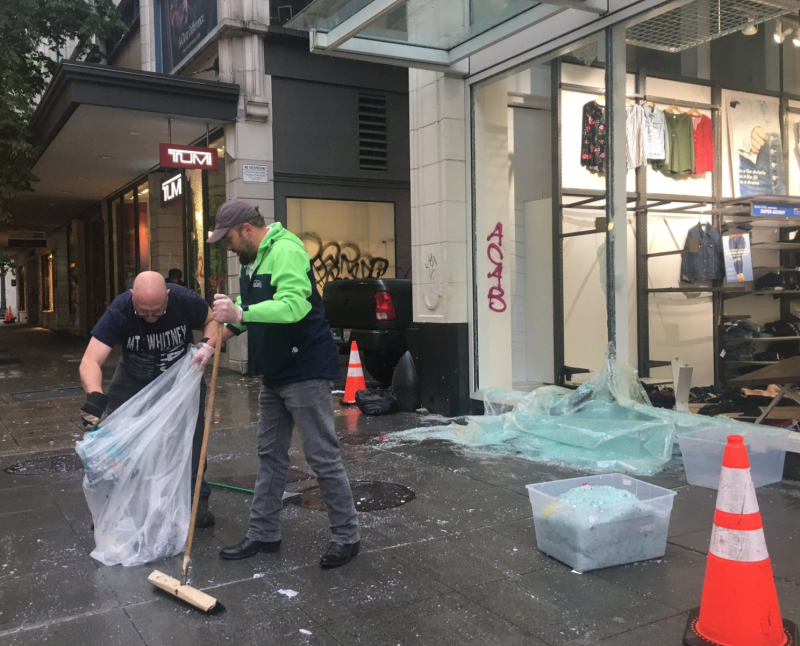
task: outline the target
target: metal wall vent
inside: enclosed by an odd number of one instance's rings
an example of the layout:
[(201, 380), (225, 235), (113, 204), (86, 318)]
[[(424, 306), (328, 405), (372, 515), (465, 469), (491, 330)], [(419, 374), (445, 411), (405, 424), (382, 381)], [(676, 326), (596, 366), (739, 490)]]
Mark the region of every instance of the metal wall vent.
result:
[(750, 25), (756, 25), (792, 12), (800, 11), (800, 0), (693, 0), (688, 2), (679, 0), (678, 5), (670, 4), (645, 15), (642, 21), (627, 29), (627, 42), (632, 45), (675, 53), (692, 48), (702, 43), (737, 32)]
[(386, 95), (358, 94), (359, 153), (359, 165), (361, 170), (388, 171), (388, 134), (387, 111), (387, 99)]

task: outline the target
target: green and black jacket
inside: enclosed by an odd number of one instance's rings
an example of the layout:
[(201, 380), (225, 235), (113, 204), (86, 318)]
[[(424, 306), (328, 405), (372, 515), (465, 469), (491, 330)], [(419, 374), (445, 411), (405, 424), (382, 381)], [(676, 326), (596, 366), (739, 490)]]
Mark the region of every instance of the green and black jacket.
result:
[(276, 385), (316, 379), (335, 380), (341, 376), (338, 360), (338, 353), (325, 317), (323, 303), (315, 284), (309, 257), (300, 238), (283, 228), (280, 223), (274, 223), (260, 244), (251, 277), (244, 265), (240, 272), (240, 295), (235, 302), (244, 308), (242, 325), (228, 325), (236, 335), (248, 329), (255, 363), (266, 385)]

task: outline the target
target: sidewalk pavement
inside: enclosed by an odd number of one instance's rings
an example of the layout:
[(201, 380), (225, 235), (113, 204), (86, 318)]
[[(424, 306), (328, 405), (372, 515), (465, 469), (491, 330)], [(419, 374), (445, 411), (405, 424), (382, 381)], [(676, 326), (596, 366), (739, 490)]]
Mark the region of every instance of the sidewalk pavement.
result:
[[(372, 419), (336, 405), (336, 427), (350, 480), (394, 482), (411, 488), (417, 497), (397, 508), (361, 513), (362, 551), (348, 566), (323, 572), (317, 563), (329, 540), (326, 515), (303, 504), (282, 511), (282, 551), (236, 562), (222, 561), (216, 554), (221, 547), (239, 541), (247, 530), (250, 495), (215, 488), (211, 501), (217, 525), (196, 532), (191, 584), (218, 598), (227, 610), (209, 617), (156, 591), (145, 579), (154, 567), (178, 577), (182, 557), (140, 568), (105, 567), (89, 557), (93, 542), (78, 470), (45, 475), (11, 475), (4, 469), (25, 459), (69, 454), (79, 428), (78, 409), (83, 399), (76, 370), (84, 342), (41, 330), (19, 327), (0, 330), (0, 595), (0, 644), (7, 646), (54, 644), (117, 646), (295, 644), (389, 646), (412, 644), (443, 646), (482, 645), (627, 646), (680, 644), (688, 610), (699, 604), (715, 502), (715, 491), (687, 486), (682, 471), (644, 479), (677, 490), (665, 558), (580, 575), (537, 551), (526, 484), (582, 475), (577, 472), (513, 458), (467, 454), (445, 442), (431, 441), (390, 447), (381, 437), (419, 425), (419, 417), (407, 413)], [(256, 469), (255, 440), (257, 380), (229, 373), (221, 375), (209, 452), (209, 480), (252, 476)], [(800, 488), (789, 482), (757, 490), (781, 604), (785, 616), (800, 621)], [(302, 491), (315, 487), (295, 434), (289, 490)], [(22, 393), (49, 391), (49, 399), (27, 400)]]

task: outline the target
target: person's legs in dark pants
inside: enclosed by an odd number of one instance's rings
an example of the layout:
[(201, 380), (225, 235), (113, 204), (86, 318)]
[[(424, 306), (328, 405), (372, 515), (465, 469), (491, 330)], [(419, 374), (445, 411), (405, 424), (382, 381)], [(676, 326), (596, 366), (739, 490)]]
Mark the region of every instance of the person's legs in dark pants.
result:
[(264, 386), (259, 396), (258, 447), (259, 465), (250, 517), (250, 526), (246, 537), (254, 540), (266, 542), (274, 542), (280, 540), (279, 513), (283, 506), (282, 497), (288, 476), (290, 447), (293, 421), (289, 412), (277, 391)]
[(360, 546), (360, 537), (356, 511), (349, 481), (340, 454), (336, 436), (330, 382), (325, 380), (309, 380), (279, 387), (278, 391), (300, 434), (306, 461), (315, 473), (320, 488), (320, 492), (327, 509), (333, 541), (320, 562), (323, 568), (342, 566), (358, 553)]

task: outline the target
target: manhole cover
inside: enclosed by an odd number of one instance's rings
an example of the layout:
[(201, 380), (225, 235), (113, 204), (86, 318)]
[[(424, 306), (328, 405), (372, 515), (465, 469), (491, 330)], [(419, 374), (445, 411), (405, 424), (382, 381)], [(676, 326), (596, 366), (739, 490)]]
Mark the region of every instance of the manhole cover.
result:
[[(249, 475), (223, 476), (210, 478), (213, 482), (224, 487), (232, 487), (252, 491), (254, 490), (257, 474), (251, 474)], [(291, 483), (310, 480), (314, 479), (314, 475), (296, 467), (290, 467), (287, 479), (287, 483)]]
[(77, 454), (67, 454), (34, 459), (17, 463), (10, 466), (5, 469), (7, 473), (15, 475), (42, 475), (72, 471), (83, 469), (83, 464), (80, 458)]
[[(376, 481), (350, 481), (357, 512), (366, 512), (398, 507), (414, 499), (416, 493), (411, 489), (400, 484)], [(302, 499), (299, 506), (305, 509), (317, 511), (325, 511), (325, 506), (318, 487), (314, 487), (302, 492)]]
[(43, 401), (52, 399), (73, 397), (83, 395), (85, 391), (81, 388), (68, 388), (64, 389), (37, 391), (11, 394), (12, 398), (17, 401)]

